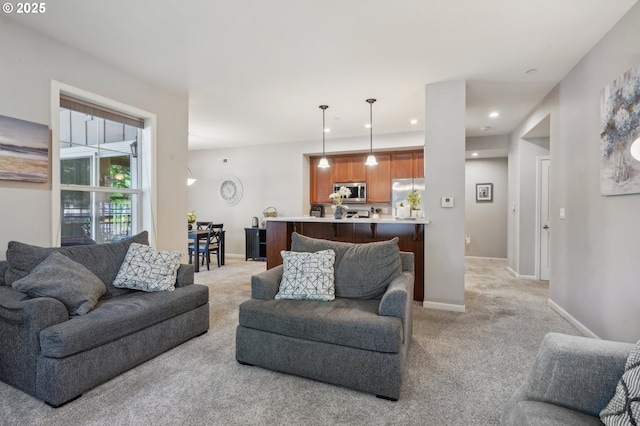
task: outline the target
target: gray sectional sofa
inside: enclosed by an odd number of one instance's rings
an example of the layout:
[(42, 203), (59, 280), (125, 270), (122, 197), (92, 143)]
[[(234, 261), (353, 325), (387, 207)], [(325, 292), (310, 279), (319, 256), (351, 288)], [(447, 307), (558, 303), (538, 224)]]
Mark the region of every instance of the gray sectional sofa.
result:
[[(129, 247), (133, 243), (148, 244), (148, 234), (144, 232), (134, 237), (117, 243), (51, 248), (37, 247), (10, 241), (6, 260), (0, 263), (0, 380), (21, 390), (56, 408), (78, 397), (84, 392), (208, 330), (209, 322), (208, 288), (194, 283), (193, 265), (179, 265), (174, 291), (147, 292), (114, 287), (112, 283), (118, 272)], [(106, 292), (89, 312), (83, 315), (70, 315), (68, 307), (59, 300), (51, 297), (32, 297), (13, 288), (11, 284), (26, 276), (54, 252), (60, 253), (87, 268), (106, 285)]]
[(634, 346), (630, 343), (608, 341), (549, 332), (544, 338), (529, 376), (505, 407), (502, 416), (502, 425), (515, 426), (533, 425), (538, 426), (573, 425), (577, 426), (602, 425), (599, 414), (612, 398), (625, 369), (625, 363)]
[[(314, 239), (292, 233), (292, 252), (317, 252), (328, 249), (335, 250), (335, 299), (330, 301), (277, 299), (284, 266), (280, 265), (252, 277), (252, 299), (243, 302), (239, 309), (239, 325), (236, 332), (236, 360), (242, 364), (254, 365), (372, 393), (382, 398), (395, 400), (399, 398), (405, 364), (412, 334), (413, 272), (413, 254), (398, 251), (397, 240), (377, 243), (357, 244)], [(367, 285), (375, 281), (379, 284), (377, 292)]]

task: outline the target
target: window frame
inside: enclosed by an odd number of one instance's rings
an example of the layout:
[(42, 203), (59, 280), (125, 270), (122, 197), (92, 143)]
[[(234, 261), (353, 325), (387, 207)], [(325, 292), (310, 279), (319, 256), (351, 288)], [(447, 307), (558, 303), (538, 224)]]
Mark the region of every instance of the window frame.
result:
[[(76, 190), (96, 192), (113, 192), (113, 188), (108, 187), (73, 185), (64, 185), (60, 183), (61, 168), (60, 145), (60, 95), (65, 95), (129, 115), (143, 119), (142, 138), (140, 150), (143, 155), (139, 156), (140, 178), (140, 189), (134, 190), (140, 198), (139, 204), (140, 208), (138, 221), (139, 229), (149, 231), (149, 243), (154, 245), (157, 238), (156, 222), (154, 218), (157, 217), (157, 141), (156, 136), (157, 118), (155, 114), (125, 104), (57, 81), (52, 80), (51, 89), (51, 133), (51, 190), (52, 194), (51, 213), (52, 221), (51, 242), (52, 246), (61, 246), (61, 190)], [(130, 192), (120, 188), (117, 192)]]

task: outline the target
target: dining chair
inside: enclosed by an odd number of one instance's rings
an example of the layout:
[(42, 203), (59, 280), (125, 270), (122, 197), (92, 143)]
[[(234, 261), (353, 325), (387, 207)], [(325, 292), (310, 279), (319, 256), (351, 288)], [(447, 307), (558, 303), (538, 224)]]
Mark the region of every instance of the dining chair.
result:
[(210, 262), (210, 254), (215, 252), (217, 259), (217, 264), (219, 268), (221, 264), (221, 255), (220, 257), (221, 250), (223, 231), (223, 224), (210, 224), (211, 233), (209, 239), (209, 245), (207, 253), (208, 257), (208, 261)]
[(208, 222), (198, 221), (196, 223), (197, 230), (203, 230), (205, 229), (212, 224), (212, 222)]
[[(192, 264), (192, 258), (194, 262), (202, 262), (203, 266), (206, 260), (207, 270), (209, 270), (210, 258), (209, 250), (210, 246), (211, 236), (213, 232), (213, 228), (209, 225), (207, 228), (207, 239), (203, 242), (199, 242), (198, 246), (196, 247), (192, 244), (189, 245), (189, 264)], [(202, 256), (202, 261), (200, 257), (200, 256)]]

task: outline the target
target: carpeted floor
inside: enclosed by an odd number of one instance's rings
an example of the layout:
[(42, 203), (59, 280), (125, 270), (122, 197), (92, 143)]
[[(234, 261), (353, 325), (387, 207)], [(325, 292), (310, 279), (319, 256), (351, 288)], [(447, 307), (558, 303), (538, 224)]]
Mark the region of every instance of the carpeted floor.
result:
[(468, 258), (466, 271), (465, 314), (425, 309), (416, 303), (414, 307), (414, 330), (402, 392), (398, 402), (389, 402), (364, 393), (259, 368), (239, 365), (235, 360), (235, 332), (238, 304), (250, 297), (250, 275), (265, 269), (263, 262), (246, 262), (242, 259), (228, 259), (225, 266), (196, 274), (196, 282), (210, 287), (211, 323), (209, 332), (159, 356), (86, 393), (80, 398), (58, 409), (53, 409), (41, 402), (0, 382), (0, 425), (372, 425), (498, 425), (502, 407), (520, 384), (528, 371), (544, 334), (550, 331), (578, 334), (577, 330), (546, 306), (548, 287), (544, 282), (515, 279), (505, 270), (505, 260)]

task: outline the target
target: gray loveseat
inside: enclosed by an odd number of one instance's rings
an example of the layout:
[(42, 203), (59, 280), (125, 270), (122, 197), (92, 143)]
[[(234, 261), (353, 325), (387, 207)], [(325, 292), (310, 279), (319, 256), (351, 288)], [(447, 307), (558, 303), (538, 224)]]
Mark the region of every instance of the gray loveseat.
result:
[(629, 343), (614, 342), (555, 333), (549, 333), (544, 338), (530, 374), (523, 385), (505, 407), (502, 418), (502, 425), (524, 426), (528, 425), (537, 426), (570, 425), (582, 426), (603, 424), (598, 417), (600, 412), (609, 402), (616, 391), (616, 387), (624, 371), (626, 361), (634, 345)]
[[(313, 239), (293, 233), (292, 238), (292, 252), (315, 252), (332, 248), (335, 252), (335, 301), (299, 300), (279, 300), (274, 298), (278, 292), (283, 273), (282, 264), (252, 277), (252, 299), (241, 303), (239, 310), (239, 323), (236, 334), (236, 358), (239, 363), (258, 366), (372, 393), (382, 398), (395, 400), (399, 397), (407, 354), (412, 334), (412, 310), (414, 273), (413, 254), (398, 251), (397, 240), (377, 243), (355, 244)], [(366, 282), (376, 280), (382, 284), (380, 295), (356, 299), (357, 294), (371, 294)]]
[[(7, 260), (0, 263), (0, 380), (56, 407), (78, 397), (84, 392), (208, 330), (209, 322), (208, 287), (194, 284), (193, 265), (180, 265), (174, 291), (145, 292), (114, 287), (112, 283), (132, 242), (148, 245), (148, 234), (144, 232), (134, 237), (117, 243), (53, 248), (43, 248), (10, 241), (7, 253)], [(70, 315), (65, 304), (51, 297), (32, 297), (11, 287), (12, 283), (27, 275), (54, 252), (58, 252), (86, 267), (106, 285), (107, 291), (94, 308), (84, 315)]]

